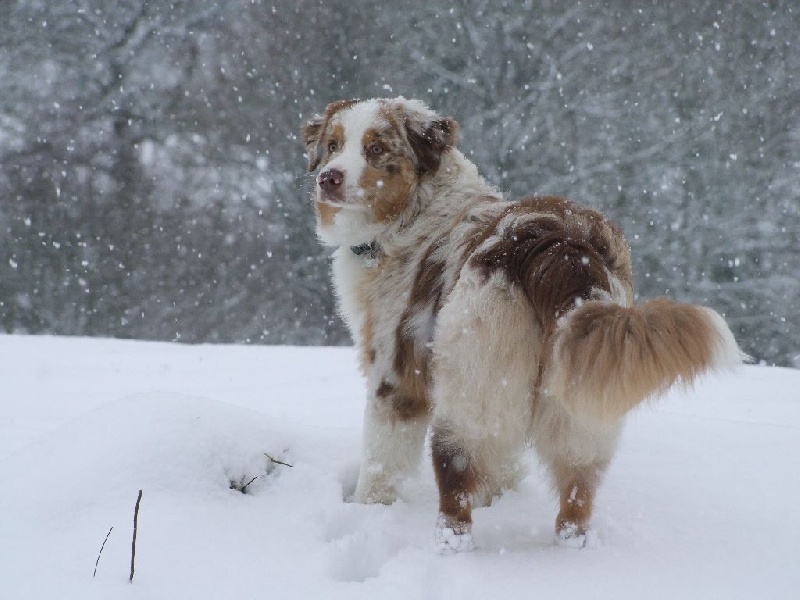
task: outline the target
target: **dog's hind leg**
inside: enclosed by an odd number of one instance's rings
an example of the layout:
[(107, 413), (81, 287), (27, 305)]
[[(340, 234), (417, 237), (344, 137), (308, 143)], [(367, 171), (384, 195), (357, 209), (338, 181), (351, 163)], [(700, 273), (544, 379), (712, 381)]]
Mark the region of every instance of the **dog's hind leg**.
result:
[(434, 401), (432, 451), (440, 498), (437, 538), (442, 552), (459, 551), (471, 547), (471, 513), (473, 502), (484, 500), (508, 485), (519, 473), (517, 460), (526, 443), (530, 425), (532, 408), (531, 393), (538, 360), (536, 351), (539, 332), (526, 298), (507, 284), (501, 274), (487, 279), (466, 267), (439, 315), (433, 349), (433, 395)]
[(471, 535), (473, 499), (480, 474), (474, 459), (461, 444), (455, 441), (452, 433), (445, 425), (434, 426), (432, 438), (432, 457), (440, 498), (436, 535), (439, 548), (442, 553), (472, 550), (472, 539)]
[(587, 536), (593, 509), (595, 493), (603, 472), (607, 466), (606, 462), (602, 461), (585, 465), (575, 465), (565, 461), (556, 461), (551, 467), (560, 498), (560, 509), (556, 519), (556, 541), (560, 544), (581, 547), (587, 543)]
[(622, 423), (602, 425), (582, 422), (569, 415), (555, 399), (545, 394), (538, 398), (534, 413), (532, 435), (537, 452), (549, 469), (560, 500), (560, 508), (555, 525), (556, 541), (561, 544), (581, 547), (586, 545), (596, 490), (616, 448)]

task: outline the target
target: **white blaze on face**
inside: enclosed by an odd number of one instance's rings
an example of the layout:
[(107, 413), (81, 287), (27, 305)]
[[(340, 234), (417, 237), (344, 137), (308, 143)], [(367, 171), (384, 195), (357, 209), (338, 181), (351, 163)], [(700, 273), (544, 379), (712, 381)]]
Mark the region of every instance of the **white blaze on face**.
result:
[(339, 154), (322, 169), (338, 169), (344, 174), (344, 192), (346, 200), (351, 201), (363, 196), (363, 192), (358, 187), (366, 162), (362, 146), (362, 142), (366, 131), (384, 124), (377, 114), (380, 106), (378, 100), (370, 100), (356, 104), (340, 113), (340, 121), (344, 130), (344, 145)]
[[(362, 145), (365, 134), (369, 129), (389, 124), (379, 115), (380, 103), (377, 99), (361, 102), (341, 111), (335, 118), (332, 126), (341, 125), (343, 130), (343, 146), (321, 170), (336, 169), (343, 173), (343, 202), (329, 202), (334, 206), (336, 211), (331, 223), (325, 225), (318, 223), (317, 232), (321, 240), (327, 244), (338, 246), (352, 246), (371, 242), (385, 228), (384, 224), (375, 220), (369, 207), (363, 200), (366, 193), (358, 186), (367, 165)], [(326, 203), (322, 196), (318, 189), (318, 201)]]

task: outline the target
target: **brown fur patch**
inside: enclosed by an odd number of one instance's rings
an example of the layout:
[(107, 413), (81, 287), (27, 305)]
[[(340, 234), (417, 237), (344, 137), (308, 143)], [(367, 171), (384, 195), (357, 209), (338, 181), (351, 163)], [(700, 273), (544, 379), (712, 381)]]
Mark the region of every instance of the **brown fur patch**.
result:
[(380, 398), (386, 398), (393, 394), (395, 390), (394, 386), (386, 380), (382, 380), (381, 384), (379, 386), (376, 391), (376, 396)]
[(401, 320), (395, 333), (394, 369), (398, 379), (398, 391), (396, 411), (396, 416), (402, 419), (414, 418), (420, 416), (429, 410), (429, 387), (430, 383), (429, 366), (430, 349), (426, 348), (417, 350), (411, 337), (406, 333), (407, 321), (407, 315)]
[(411, 199), (410, 192), (416, 180), (412, 169), (408, 163), (400, 162), (399, 168), (393, 172), (377, 167), (367, 165), (364, 169), (358, 183), (359, 188), (365, 192), (366, 203), (372, 205), (372, 211), (376, 221), (381, 222), (390, 222), (397, 218), (407, 207)]
[(451, 437), (448, 432), (438, 428), (434, 428), (432, 439), (432, 461), (439, 491), (439, 510), (446, 520), (446, 526), (453, 528), (456, 533), (464, 533), (469, 531), (472, 521), (472, 497), (477, 488), (477, 477), (468, 457), (464, 452), (450, 446), (447, 440)]
[(329, 203), (316, 200), (315, 203), (315, 210), (319, 223), (324, 227), (329, 227), (333, 226), (336, 214), (341, 210), (340, 206), (333, 205)]
[(414, 311), (426, 307), (430, 302), (433, 306), (433, 315), (438, 314), (440, 308), (444, 284), (443, 277), (446, 264), (442, 261), (435, 259), (433, 255), (439, 247), (438, 241), (427, 248), (415, 277), (409, 297), (409, 308)]
[(325, 146), (322, 150), (323, 154), (327, 154), (328, 146), (331, 142), (335, 142), (337, 146), (337, 150), (341, 150), (344, 144), (345, 132), (343, 124), (340, 122), (336, 122), (330, 129), (330, 133), (323, 133), (319, 142)]
[(412, 391), (412, 395), (408, 395), (400, 393), (394, 395), (391, 402), (394, 417), (401, 421), (408, 421), (417, 419), (422, 417), (429, 409), (427, 396), (413, 395), (415, 392)]
[(308, 171), (314, 171), (319, 165), (325, 153), (323, 143), (326, 138), (327, 129), (331, 121), (335, 114), (359, 102), (356, 98), (355, 100), (343, 100), (331, 103), (326, 108), (324, 115), (316, 115), (303, 126), (301, 131), (306, 146), (308, 159)]
[(377, 356), (377, 351), (374, 345), (374, 318), (362, 294), (361, 302), (363, 306), (367, 307), (361, 327), (359, 345), (360, 345), (359, 360), (361, 371), (366, 376), (371, 365), (375, 363)]
[(437, 171), (440, 165), (442, 153), (454, 145), (457, 137), (458, 127), (457, 122), (449, 118), (444, 118), (425, 123), (406, 117), (406, 129), (409, 142), (416, 158), (416, 168), (418, 176), (423, 176)]
[(432, 121), (422, 121), (413, 114), (409, 113), (403, 105), (392, 102), (385, 102), (381, 108), (380, 117), (390, 125), (393, 137), (395, 141), (402, 144), (402, 150), (411, 163), (418, 178), (437, 171), (441, 161), (441, 157), (444, 152), (455, 145), (459, 128), (458, 123), (449, 117), (440, 118)]
[(564, 535), (570, 533), (577, 535), (585, 533), (592, 515), (595, 492), (600, 480), (600, 476), (606, 465), (598, 465), (576, 466), (566, 463), (560, 463), (553, 466), (553, 473), (555, 477), (560, 499), (560, 510), (556, 519), (555, 527), (557, 535)]
[(427, 339), (417, 339), (411, 329), (415, 315), (429, 313), (430, 320), (434, 320), (440, 309), (443, 290), (443, 281), (444, 263), (432, 258), (437, 245), (433, 243), (426, 251), (416, 274), (409, 296), (409, 304), (400, 321), (395, 333), (395, 343), (394, 368), (404, 394), (415, 401), (409, 405), (414, 406), (420, 413), (429, 409), (430, 365), (430, 350)]
[(510, 205), (503, 214), (495, 219), (480, 236), (484, 241), (494, 234), (499, 235), (497, 240), (470, 259), (472, 265), (482, 271), (486, 277), (496, 270), (502, 270), (510, 282), (522, 288), (530, 299), (542, 326), (546, 328), (551, 327), (559, 316), (574, 306), (576, 300), (589, 300), (595, 290), (611, 291), (606, 268), (626, 283), (630, 277), (630, 259), (616, 239), (620, 235), (601, 214), (557, 197), (528, 198)]
[[(389, 222), (397, 218), (405, 209), (411, 200), (411, 191), (417, 180), (417, 176), (410, 158), (404, 150), (403, 141), (396, 130), (390, 127), (381, 129), (373, 128), (366, 130), (361, 141), (365, 154), (366, 165), (358, 182), (359, 189), (365, 192), (366, 203), (371, 204), (376, 221)], [(371, 152), (372, 147), (382, 148), (382, 152), (378, 155)]]

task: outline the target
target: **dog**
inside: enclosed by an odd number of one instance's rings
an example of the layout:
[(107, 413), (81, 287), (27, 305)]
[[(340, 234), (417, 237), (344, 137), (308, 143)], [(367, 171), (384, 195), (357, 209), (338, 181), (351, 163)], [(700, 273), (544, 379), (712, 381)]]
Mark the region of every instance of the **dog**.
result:
[(401, 98), (336, 101), (302, 126), (310, 173), (317, 170), (313, 196), (318, 237), (333, 248), (332, 274), (340, 311), (354, 338), (367, 387), (362, 460), (354, 500), (365, 503), (392, 503), (401, 482), (419, 467), (428, 429), (440, 502), (435, 537), (443, 554), (472, 549), (472, 507), (490, 500), (519, 479), (518, 456), (531, 443), (551, 475), (561, 503), (555, 522), (556, 541), (585, 545), (596, 490), (617, 446), (624, 417), (630, 410), (678, 383), (691, 384), (700, 374), (745, 360), (722, 316), (710, 309), (659, 298), (634, 305), (631, 253), (620, 228), (597, 211), (555, 196), (536, 196), (510, 202), (478, 173), (476, 167), (455, 146), (459, 126), (452, 118), (440, 116), (420, 101)]

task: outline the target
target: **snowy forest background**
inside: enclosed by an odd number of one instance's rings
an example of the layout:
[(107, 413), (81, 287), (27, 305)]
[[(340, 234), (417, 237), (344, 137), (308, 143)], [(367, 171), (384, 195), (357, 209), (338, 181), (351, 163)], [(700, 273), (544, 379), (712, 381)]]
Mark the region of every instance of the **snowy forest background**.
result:
[(745, 351), (768, 364), (800, 366), (800, 10), (792, 0), (715, 2), (412, 1), (380, 4), (347, 0), (121, 0), (0, 1), (0, 226), (0, 329), (10, 333), (46, 333), (207, 342), (286, 344), (344, 344), (350, 339), (336, 314), (328, 279), (327, 253), (315, 240), (303, 149), (297, 134), (302, 121), (334, 99), (400, 95), (419, 98), (461, 122), (461, 148), (491, 181), (513, 197), (552, 192), (601, 208), (624, 227), (633, 250), (637, 291), (642, 298), (664, 295), (709, 305), (725, 313)]

